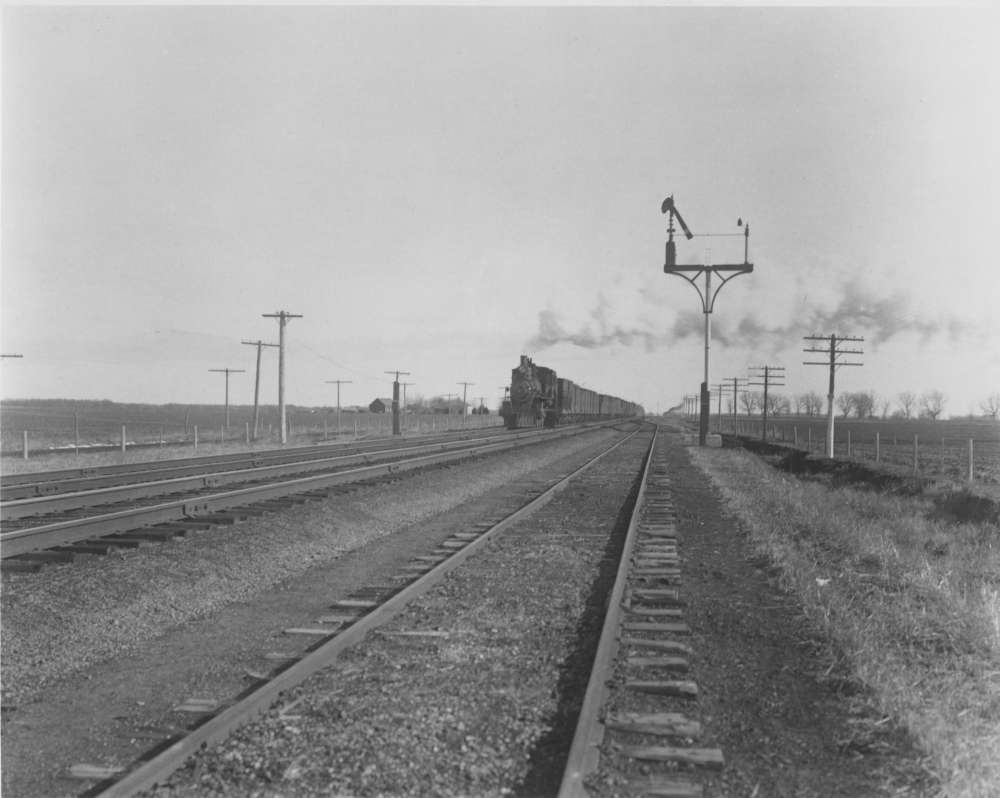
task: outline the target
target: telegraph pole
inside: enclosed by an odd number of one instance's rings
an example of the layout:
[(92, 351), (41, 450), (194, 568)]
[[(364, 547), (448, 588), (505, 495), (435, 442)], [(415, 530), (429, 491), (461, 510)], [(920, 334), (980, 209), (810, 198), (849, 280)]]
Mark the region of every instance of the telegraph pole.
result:
[(387, 374), (395, 374), (393, 385), (392, 407), (393, 421), (393, 435), (401, 435), (399, 411), (399, 387), (400, 389), (399, 376), (401, 375), (410, 376), (409, 372), (397, 370), (384, 371)]
[(856, 343), (865, 341), (863, 337), (838, 336), (832, 333), (828, 338), (824, 336), (806, 336), (803, 340), (812, 341), (824, 341), (829, 340), (828, 348), (807, 348), (802, 351), (809, 353), (828, 353), (828, 361), (804, 361), (804, 365), (814, 365), (829, 366), (829, 378), (827, 420), (827, 433), (826, 454), (831, 460), (834, 456), (834, 419), (835, 371), (838, 366), (861, 366), (863, 363), (838, 361), (840, 355), (853, 354), (859, 355), (864, 354), (863, 349), (848, 349), (840, 348), (846, 343)]
[(718, 431), (720, 435), (722, 432), (722, 395), (724, 386), (720, 383), (710, 387), (710, 392), (715, 391), (718, 399), (717, 406), (717, 415)]
[(244, 340), (240, 342), (245, 345), (252, 345), (257, 347), (256, 370), (254, 396), (253, 433), (253, 439), (257, 440), (259, 425), (259, 397), (262, 347), (266, 346), (271, 347), (278, 347), (278, 344), (266, 343), (260, 340), (254, 341), (248, 341)]
[[(759, 379), (763, 379), (763, 382), (749, 382), (748, 385), (757, 386), (763, 386), (764, 390), (763, 398), (762, 421), (762, 440), (766, 440), (766, 436), (768, 409), (768, 389), (770, 385), (779, 386), (784, 386), (785, 368), (777, 366), (770, 366), (766, 365), (762, 367), (751, 367), (757, 374), (751, 375), (752, 378)], [(775, 380), (781, 380), (779, 383)]]
[(472, 382), (459, 382), (455, 384), (463, 385), (463, 419), (462, 423), (464, 427), (466, 422), (467, 410), (467, 404), (466, 400), (467, 394), (467, 389), (470, 385), (473, 386), (476, 384)]
[(341, 425), (341, 414), (340, 391), (340, 384), (351, 384), (352, 381), (337, 379), (339, 380), (333, 380), (325, 381), (329, 384), (337, 384), (337, 435), (339, 439)]
[(280, 425), (280, 441), (282, 445), (287, 444), (287, 434), (286, 411), (284, 399), (285, 349), (285, 328), (288, 320), (292, 318), (302, 318), (302, 314), (293, 314), (283, 310), (270, 314), (262, 314), (262, 317), (279, 319), (279, 375), (278, 390)]
[[(711, 333), (711, 316), (718, 293), (727, 282), (740, 274), (752, 273), (754, 266), (748, 260), (749, 222), (744, 226), (743, 220), (739, 219), (737, 225), (744, 228), (745, 248), (745, 258), (742, 264), (677, 265), (676, 260), (676, 246), (673, 239), (675, 216), (688, 240), (694, 237), (678, 211), (672, 195), (662, 202), (661, 212), (668, 215), (668, 239), (666, 243), (664, 273), (676, 274), (690, 283), (700, 297), (704, 316), (704, 378), (701, 384), (700, 405), (699, 445), (706, 446), (709, 418), (709, 360)], [(714, 273), (722, 282), (712, 291), (712, 277)], [(704, 275), (704, 291), (698, 286), (697, 277)], [(684, 272), (693, 272), (695, 276), (689, 276)]]
[(402, 382), (401, 386), (403, 390), (402, 411), (403, 417), (402, 422), (402, 426), (406, 427), (408, 426), (406, 418), (407, 401), (406, 392), (407, 394), (406, 388), (409, 386), (414, 386), (416, 383), (412, 383)]
[(246, 371), (242, 369), (236, 369), (224, 368), (222, 369), (208, 369), (212, 372), (216, 372), (225, 373), (225, 424), (227, 428), (230, 426), (229, 395), (229, 375), (232, 373), (243, 373)]
[[(728, 377), (723, 379), (723, 382), (732, 384), (733, 394), (733, 417), (734, 421), (733, 428), (734, 434), (738, 434), (738, 392), (745, 389), (746, 379), (738, 377)], [(742, 387), (739, 383), (743, 383)]]

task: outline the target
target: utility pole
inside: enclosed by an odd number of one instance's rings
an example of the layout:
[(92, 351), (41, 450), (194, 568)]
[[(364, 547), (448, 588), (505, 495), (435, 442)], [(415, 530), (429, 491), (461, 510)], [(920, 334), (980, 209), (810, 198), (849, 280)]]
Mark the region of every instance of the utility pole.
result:
[[(738, 400), (737, 396), (739, 391), (745, 391), (745, 387), (746, 379), (738, 377), (728, 377), (723, 379), (723, 382), (732, 384), (733, 394), (733, 428), (734, 434), (738, 434)], [(739, 383), (743, 383), (742, 387)]]
[(352, 381), (337, 379), (339, 380), (333, 380), (325, 381), (329, 384), (337, 384), (337, 436), (339, 437), (341, 426), (341, 414), (340, 391), (340, 384), (351, 384)]
[(463, 386), (463, 402), (462, 406), (463, 412), (463, 419), (462, 423), (464, 427), (466, 422), (467, 410), (467, 404), (466, 400), (467, 394), (467, 389), (470, 385), (474, 386), (476, 384), (472, 382), (457, 382), (456, 384)]
[(401, 375), (410, 376), (409, 372), (397, 370), (384, 371), (387, 374), (395, 374), (393, 385), (392, 407), (393, 421), (393, 435), (401, 435), (399, 411), (399, 387), (400, 389), (399, 376)]
[(402, 382), (401, 386), (403, 390), (402, 411), (403, 416), (402, 423), (403, 428), (408, 426), (406, 419), (407, 400), (406, 393), (407, 393), (406, 388), (409, 386), (414, 386), (416, 383), (412, 383)]
[[(676, 246), (673, 239), (675, 216), (688, 240), (694, 237), (688, 228), (676, 207), (672, 195), (662, 202), (661, 212), (668, 215), (667, 240), (665, 250), (664, 273), (676, 274), (690, 283), (700, 297), (704, 316), (705, 343), (704, 348), (704, 378), (701, 384), (700, 405), (699, 443), (703, 447), (707, 442), (709, 415), (709, 360), (711, 333), (711, 315), (716, 297), (723, 286), (737, 275), (752, 273), (754, 266), (748, 260), (749, 222), (745, 226), (741, 217), (736, 224), (744, 228), (745, 248), (745, 258), (742, 264), (677, 265), (676, 260)], [(721, 280), (720, 284), (712, 291), (712, 277), (713, 273)], [(700, 274), (704, 276), (704, 291), (697, 285), (697, 278)], [(689, 276), (684, 272), (694, 272), (694, 276)], [(711, 235), (739, 235), (735, 234), (706, 234)]]
[(766, 440), (766, 435), (768, 411), (768, 390), (770, 385), (778, 386), (784, 386), (785, 368), (778, 366), (770, 366), (766, 365), (762, 367), (751, 367), (757, 374), (751, 375), (751, 378), (764, 380), (761, 382), (749, 382), (748, 385), (757, 386), (763, 386), (764, 390), (763, 397), (762, 420), (762, 440)]
[(804, 365), (815, 365), (828, 366), (829, 373), (826, 456), (831, 459), (834, 457), (834, 419), (835, 371), (838, 366), (860, 366), (864, 364), (857, 362), (846, 362), (837, 360), (841, 355), (852, 354), (860, 355), (864, 353), (862, 349), (842, 349), (842, 344), (864, 342), (864, 337), (839, 336), (832, 334), (828, 338), (824, 336), (806, 336), (803, 340), (812, 341), (824, 341), (829, 340), (829, 348), (807, 348), (802, 351), (809, 353), (828, 353), (828, 361), (804, 361)]
[(282, 445), (287, 444), (287, 434), (286, 411), (284, 399), (285, 349), (285, 328), (288, 320), (292, 318), (302, 318), (302, 314), (293, 314), (283, 310), (270, 314), (262, 314), (262, 317), (279, 319), (279, 374), (278, 391), (280, 426), (280, 441)]
[(260, 340), (254, 341), (248, 341), (244, 340), (240, 342), (245, 345), (252, 345), (257, 347), (256, 370), (254, 396), (253, 433), (253, 440), (257, 440), (259, 425), (259, 397), (261, 366), (261, 357), (262, 347), (266, 346), (271, 347), (278, 347), (278, 344), (266, 343)]
[(717, 419), (718, 433), (722, 434), (722, 395), (724, 386), (720, 383), (710, 387), (710, 392), (715, 391), (718, 399), (717, 408)]
[(243, 373), (246, 371), (242, 369), (236, 369), (224, 368), (222, 369), (208, 369), (212, 372), (216, 372), (225, 373), (225, 424), (227, 428), (230, 426), (229, 395), (229, 375), (232, 373)]

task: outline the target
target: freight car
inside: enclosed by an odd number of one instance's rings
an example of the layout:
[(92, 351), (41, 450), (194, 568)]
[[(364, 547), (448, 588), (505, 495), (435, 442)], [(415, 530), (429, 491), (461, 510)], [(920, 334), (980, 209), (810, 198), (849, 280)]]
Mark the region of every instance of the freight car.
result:
[(509, 396), (502, 404), (500, 412), (508, 429), (538, 426), (553, 427), (560, 423), (641, 416), (645, 412), (640, 405), (615, 397), (604, 395), (577, 385), (568, 379), (559, 378), (555, 371), (543, 366), (536, 366), (529, 357), (522, 355), (519, 365), (512, 372)]

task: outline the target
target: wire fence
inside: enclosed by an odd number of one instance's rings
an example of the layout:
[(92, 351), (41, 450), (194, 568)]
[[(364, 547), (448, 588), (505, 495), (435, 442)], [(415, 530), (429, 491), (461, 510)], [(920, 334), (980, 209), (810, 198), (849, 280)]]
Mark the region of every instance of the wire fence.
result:
[[(0, 456), (25, 458), (46, 453), (75, 453), (160, 447), (187, 447), (195, 450), (201, 445), (255, 445), (263, 447), (280, 445), (280, 422), (275, 411), (260, 415), (255, 433), (252, 419), (243, 414), (232, 414), (227, 425), (224, 414), (200, 414), (194, 424), (190, 416), (182, 420), (168, 418), (160, 420), (133, 418), (125, 420), (74, 413), (41, 412), (33, 408), (4, 407), (0, 419)], [(311, 411), (286, 412), (287, 441), (301, 445), (325, 441), (393, 435), (392, 413)], [(406, 435), (419, 435), (452, 430), (488, 428), (503, 425), (503, 419), (499, 415), (423, 414), (400, 414), (400, 432)]]
[[(922, 420), (889, 422), (869, 421), (834, 424), (833, 456), (838, 459), (868, 462), (917, 475), (988, 484), (1000, 484), (1000, 423), (985, 421), (939, 421)], [(766, 435), (761, 418), (731, 417), (713, 418), (715, 430), (760, 438), (824, 455), (827, 451), (827, 421), (817, 418), (781, 418), (767, 421)]]

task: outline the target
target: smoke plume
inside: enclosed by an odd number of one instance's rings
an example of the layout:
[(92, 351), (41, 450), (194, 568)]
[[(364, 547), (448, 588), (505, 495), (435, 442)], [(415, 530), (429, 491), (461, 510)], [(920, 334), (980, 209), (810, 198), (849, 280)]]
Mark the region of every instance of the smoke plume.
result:
[[(853, 284), (844, 283), (832, 308), (803, 303), (791, 320), (772, 325), (760, 320), (759, 314), (748, 314), (734, 323), (730, 313), (712, 313), (712, 340), (714, 344), (774, 354), (791, 346), (798, 347), (804, 336), (833, 334), (865, 337), (875, 347), (902, 334), (917, 334), (922, 343), (943, 334), (954, 340), (968, 331), (968, 325), (957, 317), (935, 318), (913, 314), (906, 295), (898, 294), (888, 297), (873, 297)], [(577, 330), (566, 329), (555, 310), (547, 309), (539, 312), (539, 329), (526, 345), (537, 351), (563, 342), (589, 349), (619, 344), (630, 345), (640, 341), (648, 352), (687, 338), (702, 339), (704, 334), (704, 314), (694, 310), (679, 312), (665, 329), (653, 329), (648, 321), (645, 326), (625, 326), (611, 322), (608, 302), (601, 295), (588, 320)]]

